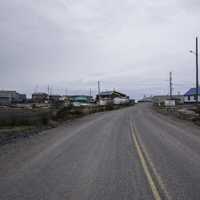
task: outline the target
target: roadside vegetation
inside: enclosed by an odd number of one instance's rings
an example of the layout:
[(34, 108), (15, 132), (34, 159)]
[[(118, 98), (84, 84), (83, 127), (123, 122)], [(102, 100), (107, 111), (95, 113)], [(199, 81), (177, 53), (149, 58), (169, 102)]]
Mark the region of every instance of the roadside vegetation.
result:
[(73, 107), (72, 105), (65, 107), (57, 105), (49, 108), (37, 108), (33, 107), (32, 109), (6, 108), (6, 109), (0, 108), (0, 145), (8, 142), (19, 137), (28, 137), (31, 135), (39, 133), (43, 130), (56, 127), (60, 124), (68, 120), (72, 120), (83, 116), (98, 112), (103, 112), (122, 108), (130, 105), (110, 105), (104, 106), (96, 106), (98, 105), (89, 106)]

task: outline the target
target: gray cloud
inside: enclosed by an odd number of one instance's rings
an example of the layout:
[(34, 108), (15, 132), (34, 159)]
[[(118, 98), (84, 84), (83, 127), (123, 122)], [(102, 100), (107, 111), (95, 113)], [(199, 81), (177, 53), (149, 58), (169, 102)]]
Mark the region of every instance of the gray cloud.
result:
[(75, 0), (47, 0), (43, 1), (35, 0), (11, 0), (13, 1), (2, 0), (0, 3), (0, 38), (1, 42), (0, 55), (0, 84), (2, 89), (18, 89), (27, 93), (31, 93), (38, 84), (40, 90), (45, 90), (48, 84), (58, 88), (56, 91), (61, 92), (67, 87), (70, 91), (87, 92), (91, 86), (96, 91), (96, 83), (98, 79), (102, 81), (102, 87), (105, 89), (117, 88), (128, 92), (131, 97), (138, 97), (145, 94), (167, 93), (168, 86), (166, 81), (169, 71), (174, 71), (175, 92), (179, 91), (183, 92), (194, 83), (194, 59), (192, 55), (188, 53), (189, 49), (194, 48), (194, 37), (199, 34), (200, 28), (198, 22), (200, 19), (200, 4), (198, 0), (176, 0), (162, 1), (144, 0), (139, 1), (133, 0)]

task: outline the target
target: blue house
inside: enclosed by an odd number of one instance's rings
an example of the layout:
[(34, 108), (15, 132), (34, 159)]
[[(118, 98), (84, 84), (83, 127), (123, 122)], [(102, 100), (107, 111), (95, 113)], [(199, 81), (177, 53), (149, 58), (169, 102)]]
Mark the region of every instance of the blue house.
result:
[[(195, 103), (196, 101), (196, 88), (192, 88), (188, 90), (184, 95), (184, 102), (187, 103)], [(198, 95), (199, 93), (198, 97), (199, 102), (200, 100), (200, 86), (198, 89)]]

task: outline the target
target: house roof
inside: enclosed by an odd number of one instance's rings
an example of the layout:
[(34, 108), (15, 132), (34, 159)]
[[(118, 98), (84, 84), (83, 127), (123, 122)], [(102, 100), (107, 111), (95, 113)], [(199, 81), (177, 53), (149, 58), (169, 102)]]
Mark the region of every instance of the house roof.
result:
[[(171, 99), (170, 95), (159, 95), (157, 96), (153, 96), (152, 100), (153, 99), (154, 100), (163, 99), (167, 100)], [(172, 98), (175, 99), (183, 99), (184, 97), (184, 95), (172, 95)]]
[(112, 95), (113, 93), (113, 91), (103, 91), (105, 92), (100, 92), (100, 95)]
[[(192, 88), (188, 90), (184, 95), (185, 96), (189, 96), (197, 94), (196, 93), (196, 88)], [(198, 93), (200, 94), (200, 86), (198, 89)]]
[(80, 101), (85, 100), (90, 101), (88, 100), (92, 99), (92, 96), (84, 95), (72, 95), (68, 97), (72, 100), (70, 101)]
[(100, 93), (100, 96), (109, 96), (115, 94), (121, 96), (126, 96), (126, 95), (120, 92), (114, 91), (104, 91)]
[(49, 95), (47, 93), (37, 92), (35, 93), (31, 94), (33, 95)]
[(0, 90), (1, 93), (16, 93), (16, 91), (12, 90)]
[(93, 96), (85, 95), (68, 95), (68, 97), (73, 97), (71, 98), (80, 97), (85, 97), (89, 98)]

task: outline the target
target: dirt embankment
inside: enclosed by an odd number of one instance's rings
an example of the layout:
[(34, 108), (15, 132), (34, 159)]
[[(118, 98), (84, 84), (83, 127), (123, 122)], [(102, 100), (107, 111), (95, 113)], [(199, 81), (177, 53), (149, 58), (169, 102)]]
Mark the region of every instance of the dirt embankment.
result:
[(191, 121), (200, 126), (200, 107), (196, 107), (195, 105), (181, 105), (173, 108), (163, 107), (154, 106), (154, 109), (158, 112), (166, 115), (170, 115), (180, 119), (183, 120)]
[(114, 106), (111, 105), (107, 106), (101, 106), (79, 107), (65, 107), (57, 109), (18, 109), (14, 108), (0, 109), (0, 145), (7, 143), (19, 137), (28, 137), (35, 134), (39, 133), (43, 130), (56, 127), (60, 124), (68, 120), (72, 120), (83, 116), (98, 112), (102, 112), (117, 109), (124, 107), (125, 106)]

